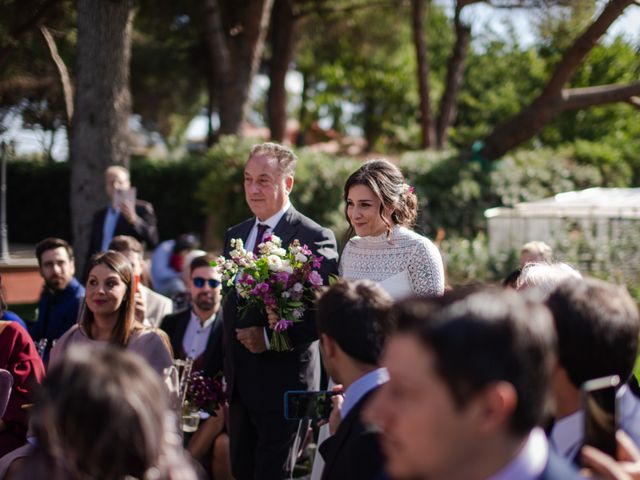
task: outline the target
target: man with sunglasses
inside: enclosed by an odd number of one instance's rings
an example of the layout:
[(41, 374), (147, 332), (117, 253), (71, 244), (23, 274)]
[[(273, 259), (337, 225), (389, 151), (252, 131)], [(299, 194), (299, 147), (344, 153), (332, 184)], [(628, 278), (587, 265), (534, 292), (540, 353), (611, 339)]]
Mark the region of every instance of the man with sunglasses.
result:
[(222, 335), (222, 322), (219, 318), (221, 298), (221, 285), (219, 272), (211, 266), (211, 262), (216, 258), (212, 255), (208, 254), (194, 258), (190, 265), (190, 280), (187, 286), (191, 297), (191, 306), (179, 312), (165, 316), (160, 327), (169, 335), (175, 358), (184, 359), (189, 356), (194, 359), (193, 371), (203, 370), (206, 376), (212, 377), (223, 369)]

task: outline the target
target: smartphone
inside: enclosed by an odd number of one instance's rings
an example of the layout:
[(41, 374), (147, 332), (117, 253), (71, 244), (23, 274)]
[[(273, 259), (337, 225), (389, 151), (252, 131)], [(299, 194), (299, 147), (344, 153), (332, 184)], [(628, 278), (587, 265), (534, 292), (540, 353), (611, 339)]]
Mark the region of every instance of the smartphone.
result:
[(300, 420), (307, 419), (316, 420), (329, 418), (332, 408), (332, 404), (331, 397), (337, 393), (330, 391), (286, 391), (284, 395), (284, 415), (287, 420)]
[(592, 446), (615, 458), (617, 450), (616, 434), (617, 426), (617, 392), (620, 381), (619, 376), (613, 375), (590, 380), (584, 383), (581, 388), (584, 417), (584, 440), (583, 444)]

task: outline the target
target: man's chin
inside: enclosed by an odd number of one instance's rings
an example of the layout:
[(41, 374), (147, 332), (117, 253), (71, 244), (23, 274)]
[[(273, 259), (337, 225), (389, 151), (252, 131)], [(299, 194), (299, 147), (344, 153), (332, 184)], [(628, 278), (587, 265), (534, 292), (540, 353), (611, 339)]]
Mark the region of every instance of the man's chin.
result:
[(48, 289), (55, 291), (61, 291), (65, 289), (68, 284), (61, 280), (59, 281), (55, 281), (45, 282), (46, 285)]

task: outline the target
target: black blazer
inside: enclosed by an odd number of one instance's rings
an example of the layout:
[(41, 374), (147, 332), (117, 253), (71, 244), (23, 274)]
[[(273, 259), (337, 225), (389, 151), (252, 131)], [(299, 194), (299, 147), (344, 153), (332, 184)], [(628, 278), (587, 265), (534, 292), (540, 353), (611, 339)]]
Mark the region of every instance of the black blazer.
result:
[[(238, 313), (239, 300), (232, 290), (227, 294), (223, 308), (224, 328), (224, 346), (225, 354), (224, 365), (228, 396), (232, 403), (236, 397), (250, 410), (257, 411), (283, 413), (283, 395), (286, 390), (313, 390), (319, 387), (320, 364), (315, 321), (311, 308), (307, 308), (302, 322), (297, 323), (287, 330), (293, 350), (288, 352), (267, 351), (259, 354), (250, 353), (237, 339), (235, 329), (253, 326), (267, 327), (267, 319), (264, 311), (255, 309), (247, 311), (241, 319)], [(313, 253), (324, 257), (320, 271), (325, 281), (330, 274), (337, 274), (337, 253), (335, 236), (330, 230), (322, 227), (290, 207), (272, 232), (281, 238), (284, 249), (295, 239), (309, 246)], [(251, 218), (229, 229), (226, 233), (224, 241), (224, 255), (228, 257), (230, 250), (230, 239), (240, 238), (245, 242), (255, 222), (255, 218)]]
[[(157, 219), (152, 205), (148, 202), (141, 200), (137, 200), (135, 204), (135, 211), (140, 220), (136, 226), (132, 225), (121, 215), (119, 216), (115, 227), (113, 236), (122, 235), (126, 235), (131, 236), (137, 239), (149, 249), (154, 248), (158, 242)], [(109, 207), (104, 207), (96, 212), (93, 217), (91, 230), (89, 254), (88, 258), (95, 253), (101, 251), (105, 217)]]
[[(223, 370), (222, 318), (217, 318), (214, 322), (210, 334), (206, 348), (203, 354), (203, 369), (206, 376), (212, 377)], [(182, 343), (191, 315), (191, 309), (186, 309), (181, 311), (171, 314), (165, 316), (161, 323), (160, 328), (166, 332), (170, 339), (174, 353), (174, 357), (178, 358), (179, 353), (182, 349)]]
[(327, 439), (319, 446), (319, 450), (325, 462), (322, 478), (324, 480), (349, 480), (354, 479), (371, 480), (380, 478), (384, 463), (384, 459), (378, 441), (378, 434), (365, 426), (360, 419), (362, 409), (375, 389), (363, 397), (349, 412), (343, 420), (335, 434)]

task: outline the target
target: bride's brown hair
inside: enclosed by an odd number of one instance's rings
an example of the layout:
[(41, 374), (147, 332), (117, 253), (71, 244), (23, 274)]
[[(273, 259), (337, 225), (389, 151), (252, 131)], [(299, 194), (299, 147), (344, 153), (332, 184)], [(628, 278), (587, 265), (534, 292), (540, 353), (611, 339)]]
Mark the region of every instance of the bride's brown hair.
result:
[[(410, 228), (414, 226), (417, 216), (417, 198), (412, 187), (406, 184), (402, 173), (398, 167), (383, 157), (365, 162), (361, 167), (350, 175), (345, 184), (344, 190), (345, 216), (350, 225), (349, 236), (353, 235), (353, 227), (350, 222), (347, 213), (347, 203), (349, 191), (354, 185), (363, 185), (369, 188), (380, 201), (380, 216), (387, 226), (387, 235), (395, 224)], [(383, 214), (385, 209), (391, 210), (391, 225)]]

